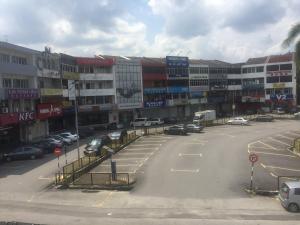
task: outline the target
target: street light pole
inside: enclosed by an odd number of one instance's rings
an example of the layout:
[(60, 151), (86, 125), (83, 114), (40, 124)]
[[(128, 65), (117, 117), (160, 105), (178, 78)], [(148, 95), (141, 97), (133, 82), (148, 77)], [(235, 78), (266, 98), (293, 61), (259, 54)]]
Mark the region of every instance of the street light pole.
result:
[(77, 99), (76, 86), (77, 82), (75, 81), (74, 80), (75, 94), (75, 101), (74, 99), (75, 103), (75, 123), (77, 138), (77, 148), (78, 160), (80, 164), (80, 155), (79, 140), (78, 122), (78, 110)]

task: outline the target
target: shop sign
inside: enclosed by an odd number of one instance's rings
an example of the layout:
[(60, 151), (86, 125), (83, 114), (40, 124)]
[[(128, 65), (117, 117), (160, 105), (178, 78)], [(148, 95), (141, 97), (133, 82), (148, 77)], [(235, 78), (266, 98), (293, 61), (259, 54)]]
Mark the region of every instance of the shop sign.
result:
[(35, 99), (39, 97), (38, 89), (6, 89), (6, 94), (8, 99)]
[(80, 74), (75, 72), (70, 72), (64, 71), (63, 74), (63, 79), (74, 80), (79, 80), (80, 78)]
[(61, 96), (63, 95), (63, 91), (62, 89), (46, 88), (42, 88), (41, 91), (41, 95), (44, 96)]
[(166, 56), (166, 63), (168, 67), (187, 67), (189, 66), (189, 62), (188, 57), (171, 56)]
[(293, 95), (291, 94), (272, 94), (274, 95), (270, 95), (270, 99), (272, 100), (283, 101), (289, 100), (293, 100)]
[(274, 83), (273, 86), (273, 88), (284, 88), (285, 87), (285, 83)]
[(18, 122), (18, 113), (7, 113), (3, 114), (0, 114), (0, 126), (4, 126), (13, 124), (17, 124)]
[(165, 101), (163, 100), (159, 101), (150, 101), (152, 102), (148, 101), (144, 102), (144, 107), (147, 108), (163, 107), (165, 106)]
[(167, 92), (168, 93), (185, 93), (189, 92), (189, 88), (187, 87), (168, 87)]
[(21, 122), (33, 120), (35, 119), (35, 114), (32, 110), (32, 112), (20, 112), (18, 116), (19, 123), (20, 122)]
[(37, 105), (37, 118), (40, 119), (45, 119), (53, 117), (62, 116), (62, 107), (56, 104), (52, 104), (50, 103), (48, 104), (41, 104)]

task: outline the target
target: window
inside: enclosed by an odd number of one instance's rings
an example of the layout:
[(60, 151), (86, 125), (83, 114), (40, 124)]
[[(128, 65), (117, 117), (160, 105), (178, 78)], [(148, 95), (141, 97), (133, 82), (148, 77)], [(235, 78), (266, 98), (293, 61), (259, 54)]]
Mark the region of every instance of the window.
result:
[(256, 67), (256, 72), (264, 72), (264, 67), (262, 66), (258, 67)]
[(21, 64), (26, 65), (27, 63), (27, 59), (25, 57), (13, 56), (12, 57), (12, 63), (19, 64)]
[(3, 79), (3, 88), (11, 88), (12, 86), (12, 80), (10, 79)]
[(228, 79), (228, 85), (241, 85), (241, 79)]
[(300, 195), (300, 188), (295, 188), (294, 194), (296, 195)]
[(292, 64), (281, 64), (280, 66), (280, 70), (292, 70)]
[(0, 63), (9, 63), (10, 61), (10, 56), (6, 54), (0, 54)]
[(268, 65), (267, 68), (267, 72), (272, 71), (278, 71), (279, 69), (279, 65)]
[(292, 82), (292, 76), (280, 76), (279, 79), (280, 77), (280, 82)]
[(273, 77), (267, 77), (267, 83), (278, 83), (279, 81), (279, 77), (275, 76)]

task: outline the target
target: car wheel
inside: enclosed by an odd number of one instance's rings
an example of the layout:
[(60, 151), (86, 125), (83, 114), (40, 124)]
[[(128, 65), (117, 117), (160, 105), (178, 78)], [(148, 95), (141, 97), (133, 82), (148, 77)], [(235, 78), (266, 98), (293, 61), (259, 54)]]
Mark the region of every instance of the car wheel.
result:
[(297, 204), (295, 203), (290, 203), (288, 207), (288, 211), (293, 212), (298, 212), (299, 210), (299, 208)]
[(31, 155), (30, 158), (31, 159), (33, 160), (37, 158), (36, 157), (35, 155)]

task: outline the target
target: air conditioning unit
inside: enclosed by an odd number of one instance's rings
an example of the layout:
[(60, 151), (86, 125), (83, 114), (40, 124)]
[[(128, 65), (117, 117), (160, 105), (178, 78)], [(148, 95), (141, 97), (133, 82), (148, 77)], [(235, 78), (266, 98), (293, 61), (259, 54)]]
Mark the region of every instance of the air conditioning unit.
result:
[(1, 109), (1, 112), (4, 113), (8, 113), (8, 109), (9, 108), (5, 107)]

